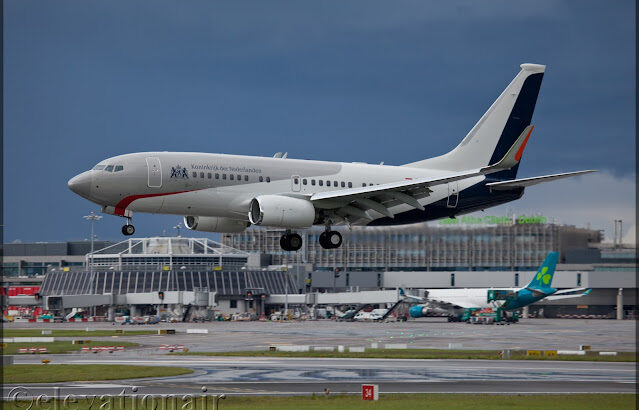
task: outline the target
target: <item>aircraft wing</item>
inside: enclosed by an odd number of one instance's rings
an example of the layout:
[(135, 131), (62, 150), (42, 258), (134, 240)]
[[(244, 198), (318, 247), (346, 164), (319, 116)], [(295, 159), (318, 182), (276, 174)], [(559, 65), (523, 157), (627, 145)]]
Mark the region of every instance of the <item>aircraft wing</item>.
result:
[(404, 203), (423, 211), (425, 207), (419, 203), (418, 199), (429, 196), (432, 191), (430, 187), (476, 176), (498, 171), (486, 168), (448, 174), (436, 177), (421, 178), (371, 186), (316, 193), (312, 195), (310, 199), (316, 207), (327, 209), (335, 209), (337, 214), (350, 220), (363, 219), (374, 220), (366, 211), (371, 210), (376, 211), (387, 217), (394, 218), (393, 213), (387, 208)]
[[(516, 162), (509, 157), (510, 151), (500, 162), (486, 167), (458, 172), (453, 172), (434, 177), (427, 177), (370, 186), (315, 193), (309, 199), (318, 207), (326, 209), (336, 209), (338, 214), (345, 217), (352, 217), (372, 220), (373, 218), (366, 211), (373, 210), (393, 219), (393, 214), (389, 211), (388, 207), (403, 203), (423, 211), (425, 209), (416, 199), (430, 195), (430, 187), (496, 172), (512, 167)], [(511, 150), (515, 149), (516, 143)]]
[(399, 291), (400, 296), (406, 299), (410, 299), (410, 300), (418, 302), (422, 302), (426, 301), (426, 299), (419, 296), (411, 295), (406, 294), (403, 288), (400, 288)]
[(311, 202), (318, 208), (335, 210), (336, 214), (348, 220), (366, 219), (370, 220), (374, 219), (367, 211), (373, 210), (387, 217), (394, 218), (393, 214), (388, 208), (401, 204), (406, 204), (423, 211), (425, 207), (419, 203), (418, 199), (428, 196), (432, 191), (430, 187), (479, 176), (486, 175), (511, 168), (520, 162), (522, 153), (532, 129), (529, 124), (501, 160), (491, 165), (485, 167), (456, 172), (444, 173), (438, 176), (412, 179), (377, 185), (315, 193), (310, 198)]
[(525, 187), (551, 181), (594, 172), (597, 170), (582, 170), (584, 171), (579, 171), (549, 175), (527, 178), (496, 182), (489, 183), (485, 184), (491, 189), (496, 190), (509, 190), (509, 189)]
[(545, 298), (547, 300), (555, 300), (571, 298), (580, 297), (588, 295), (593, 289), (579, 288), (573, 288), (559, 291), (552, 295)]

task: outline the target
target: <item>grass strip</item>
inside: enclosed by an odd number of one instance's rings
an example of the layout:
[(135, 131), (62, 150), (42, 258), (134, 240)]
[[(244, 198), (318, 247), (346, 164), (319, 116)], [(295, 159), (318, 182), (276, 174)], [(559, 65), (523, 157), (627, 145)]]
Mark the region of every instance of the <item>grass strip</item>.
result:
[[(94, 330), (88, 331), (80, 329), (6, 329), (2, 329), (2, 338), (17, 337), (81, 337), (85, 338), (111, 336), (131, 336), (157, 334), (157, 330), (132, 330), (124, 329), (102, 330)], [(42, 335), (42, 330), (46, 330), (51, 331), (51, 334)], [(123, 332), (121, 333), (116, 333), (116, 330)]]
[(159, 377), (173, 376), (193, 373), (191, 369), (176, 367), (118, 365), (111, 365), (93, 364), (87, 365), (65, 364), (51, 364), (19, 364), (3, 367), (3, 383), (11, 384), (26, 383), (49, 383), (71, 381), (90, 381), (124, 379)]
[(401, 395), (397, 394), (381, 394), (378, 402), (364, 401), (358, 396), (314, 396), (301, 398), (297, 397), (229, 397), (220, 402), (220, 407), (226, 409), (279, 409), (283, 410), (294, 409), (314, 410), (333, 409), (355, 410), (366, 409), (402, 410), (423, 408), (436, 409), (459, 410), (529, 409), (560, 410), (629, 409), (635, 409), (635, 395), (629, 394), (622, 395), (596, 394), (568, 395), (516, 395), (422, 394)]
[(116, 341), (112, 340), (108, 340), (104, 341), (92, 341), (86, 344), (72, 344), (72, 341), (58, 341), (46, 343), (38, 342), (30, 342), (8, 343), (6, 345), (7, 347), (1, 349), (3, 355), (28, 355), (31, 353), (23, 354), (18, 353), (18, 349), (22, 347), (30, 348), (31, 347), (46, 347), (47, 351), (46, 354), (53, 354), (75, 352), (80, 351), (82, 347), (103, 346), (122, 346), (126, 348), (139, 346), (137, 343)]
[[(328, 352), (324, 351), (296, 352), (268, 351), (269, 350), (249, 351), (209, 352), (199, 352), (191, 351), (170, 353), (176, 355), (217, 356), (250, 357), (270, 357), (319, 358), (372, 358), (395, 359), (476, 359), (501, 360), (501, 351), (495, 350), (459, 350), (437, 349), (367, 349), (363, 352)], [(527, 356), (526, 351), (512, 351), (511, 360), (551, 360), (584, 361), (625, 362), (635, 362), (637, 358), (635, 352), (621, 352), (616, 356), (601, 356), (596, 352), (587, 352), (586, 356), (572, 355), (558, 355), (553, 357), (537, 356)]]
[[(584, 410), (613, 409), (626, 410), (635, 409), (636, 394), (624, 394), (514, 395), (462, 394), (381, 394), (378, 401), (364, 401), (357, 395), (335, 395), (325, 396), (321, 395), (284, 397), (245, 396), (229, 396), (218, 402), (218, 408), (230, 410), (238, 409), (247, 410), (255, 409), (264, 410), (276, 409), (281, 410), (325, 410), (329, 409), (360, 410), (364, 409), (395, 410), (418, 409), (422, 408), (456, 410), (492, 410), (496, 409), (513, 410), (541, 409), (548, 410)], [(97, 401), (81, 400), (70, 407), (63, 407), (64, 403), (60, 402), (58, 408), (72, 408), (80, 410), (86, 410), (104, 407), (115, 410), (150, 408), (166, 409), (183, 408), (202, 408), (202, 399), (197, 400), (197, 404), (188, 404), (179, 396), (176, 403), (167, 398), (145, 399), (138, 398), (135, 406), (130, 397), (126, 399), (99, 397)], [(206, 408), (213, 409), (214, 400), (210, 397)], [(48, 408), (56, 408), (50, 402)]]

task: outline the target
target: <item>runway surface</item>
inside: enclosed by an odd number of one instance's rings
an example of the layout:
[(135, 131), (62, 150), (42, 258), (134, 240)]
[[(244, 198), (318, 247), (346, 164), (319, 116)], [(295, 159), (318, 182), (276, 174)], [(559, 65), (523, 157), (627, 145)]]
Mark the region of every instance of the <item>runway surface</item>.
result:
[[(111, 329), (138, 330), (176, 329), (176, 335), (92, 337), (90, 330), (81, 339), (104, 340), (104, 345), (117, 345), (118, 341), (136, 342), (142, 346), (116, 353), (16, 356), (16, 363), (38, 363), (45, 357), (52, 359), (53, 365), (60, 363), (90, 364), (95, 363), (177, 366), (193, 368), (194, 373), (182, 376), (110, 382), (74, 382), (25, 386), (29, 395), (50, 394), (58, 386), (63, 394), (90, 395), (99, 394), (196, 394), (205, 386), (209, 393), (242, 394), (278, 394), (282, 395), (320, 393), (327, 389), (332, 393), (360, 393), (361, 384), (373, 382), (379, 385), (381, 393), (507, 393), (636, 393), (636, 363), (492, 360), (435, 360), (220, 357), (171, 356), (162, 353), (158, 346), (165, 344), (181, 344), (193, 351), (265, 350), (269, 345), (354, 346), (370, 347), (373, 342), (382, 347), (386, 343), (404, 343), (410, 348), (448, 348), (449, 343), (462, 344), (464, 349), (557, 349), (576, 350), (581, 345), (590, 345), (594, 351), (636, 351), (635, 321), (592, 320), (530, 319), (511, 326), (483, 326), (447, 322), (441, 318), (415, 320), (404, 323), (369, 323), (322, 321), (294, 322), (230, 322), (161, 324), (146, 326), (123, 326), (109, 323), (9, 324), (4, 328), (65, 329)], [(186, 329), (207, 329), (209, 334), (186, 334)], [(3, 386), (3, 396), (7, 398), (13, 386)], [(79, 338), (56, 338), (65, 341)]]
[[(410, 347), (431, 348), (448, 348), (448, 343), (461, 343), (464, 349), (554, 349), (576, 350), (581, 345), (590, 345), (593, 350), (616, 351), (636, 351), (635, 321), (629, 320), (541, 319), (523, 319), (517, 324), (506, 326), (473, 325), (464, 323), (449, 323), (443, 318), (423, 318), (406, 322), (379, 323), (375, 322), (338, 322), (327, 320), (299, 322), (230, 322), (184, 323), (137, 326), (125, 326), (102, 322), (50, 324), (42, 323), (27, 323), (5, 324), (6, 329), (20, 328), (75, 329), (107, 329), (140, 330), (175, 329), (179, 334), (162, 336), (122, 336), (110, 339), (135, 342), (146, 345), (183, 344), (192, 351), (262, 350), (273, 344), (302, 344), (318, 346), (368, 346), (372, 343), (407, 343)], [(206, 329), (209, 333), (205, 335), (184, 333), (188, 329)], [(92, 334), (87, 331), (87, 339)]]
[[(377, 383), (382, 393), (543, 393), (635, 393), (636, 373), (635, 363), (541, 361), (364, 359), (197, 357), (184, 357), (157, 355), (143, 358), (127, 354), (116, 354), (100, 357), (90, 355), (72, 354), (52, 357), (54, 363), (89, 364), (123, 364), (176, 366), (193, 368), (194, 374), (151, 379), (97, 383), (57, 383), (63, 394), (119, 394), (124, 390), (126, 395), (132, 393), (133, 385), (138, 388), (137, 394), (198, 394), (205, 385), (209, 393), (242, 394), (298, 394), (321, 393), (327, 388), (333, 393), (359, 393), (362, 383)], [(52, 394), (54, 386), (23, 385), (30, 394)], [(34, 357), (19, 357), (16, 363), (39, 363)], [(15, 385), (3, 386), (3, 396), (8, 397)]]

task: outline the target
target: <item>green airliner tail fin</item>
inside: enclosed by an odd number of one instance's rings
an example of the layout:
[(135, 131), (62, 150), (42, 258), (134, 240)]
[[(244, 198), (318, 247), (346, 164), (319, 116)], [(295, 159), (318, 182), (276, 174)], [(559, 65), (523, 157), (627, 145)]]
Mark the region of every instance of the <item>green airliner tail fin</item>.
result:
[(528, 285), (527, 288), (540, 289), (551, 288), (552, 281), (556, 266), (559, 256), (559, 252), (550, 252), (547, 256), (537, 272)]

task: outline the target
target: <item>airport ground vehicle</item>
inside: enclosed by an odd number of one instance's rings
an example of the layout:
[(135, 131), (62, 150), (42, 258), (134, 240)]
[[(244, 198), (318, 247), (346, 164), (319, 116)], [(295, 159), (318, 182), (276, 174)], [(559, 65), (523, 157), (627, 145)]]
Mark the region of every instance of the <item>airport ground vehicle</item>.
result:
[(500, 308), (493, 309), (491, 308), (474, 308), (472, 309), (464, 309), (460, 315), (456, 317), (458, 320), (451, 320), (449, 316), (449, 321), (459, 321), (474, 324), (504, 324), (517, 323), (519, 320), (518, 314), (515, 312), (510, 313)]

